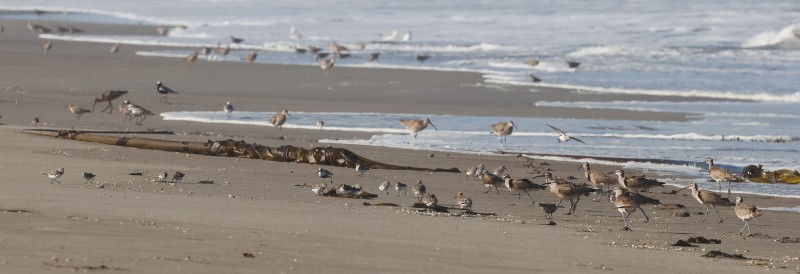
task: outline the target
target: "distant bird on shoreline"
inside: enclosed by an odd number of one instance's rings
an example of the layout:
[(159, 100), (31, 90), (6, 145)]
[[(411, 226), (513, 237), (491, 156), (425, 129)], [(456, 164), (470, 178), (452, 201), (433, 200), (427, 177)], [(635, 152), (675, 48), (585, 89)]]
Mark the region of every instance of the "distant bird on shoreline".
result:
[(122, 90), (107, 90), (109, 91), (104, 91), (100, 96), (100, 97), (95, 98), (93, 107), (92, 111), (94, 111), (95, 107), (98, 102), (108, 102), (108, 106), (100, 112), (104, 112), (109, 109), (109, 113), (112, 113), (113, 111), (112, 101), (128, 93), (128, 91)]
[(43, 51), (44, 49), (44, 54), (47, 55), (48, 55), (50, 50), (51, 50), (52, 46), (52, 41), (46, 41), (42, 46)]
[(485, 168), (484, 164), (480, 164), (469, 168), (465, 171), (466, 177), (467, 175), (466, 179), (469, 180), (471, 176), (473, 180), (478, 177), (482, 176), (482, 174), (485, 169)]
[(525, 64), (527, 64), (532, 67), (533, 67), (537, 66), (540, 62), (540, 60), (536, 59), (532, 59), (525, 61)]
[(514, 125), (513, 121), (508, 121), (506, 122), (500, 122), (490, 126), (491, 130), (491, 133), (501, 138), (501, 146), (506, 146), (504, 145), (508, 142), (506, 140), (507, 136), (511, 135), (516, 125)]
[(377, 52), (373, 53), (369, 53), (368, 56), (368, 61), (371, 62), (377, 61), (380, 55), (380, 52)]
[(321, 61), (320, 62), (320, 68), (323, 70), (328, 70), (334, 67), (335, 63), (335, 60), (332, 58), (328, 58)]
[(287, 109), (286, 111), (285, 109), (280, 112), (273, 115), (270, 119), (270, 123), (274, 128), (275, 126), (276, 130), (280, 131), (282, 130), (282, 126), (285, 122), (287, 118), (287, 116), (290, 116)]
[(314, 45), (309, 45), (308, 47), (308, 51), (313, 54), (314, 54), (318, 53), (321, 49), (321, 48), (313, 46)]
[(416, 56), (416, 60), (419, 62), (423, 62), (430, 58), (430, 55), (421, 54), (417, 54)]
[(157, 92), (163, 95), (163, 97), (158, 101), (160, 102), (164, 101), (165, 103), (167, 100), (167, 95), (171, 93), (177, 94), (179, 93), (175, 91), (168, 87), (164, 85), (163, 85), (161, 81), (158, 81), (156, 84)]
[(398, 34), (396, 30), (393, 31), (389, 33), (379, 33), (379, 35), (383, 41), (391, 41), (396, 40)]
[(57, 179), (63, 175), (65, 171), (63, 167), (61, 167), (59, 168), (47, 173), (43, 173), (42, 175), (46, 176), (51, 179), (51, 184), (54, 182), (61, 184), (61, 182), (57, 180)]
[(364, 163), (358, 162), (355, 166), (355, 170), (358, 175), (359, 176), (363, 176), (366, 171), (370, 170), (369, 166), (368, 165)]
[(224, 107), (224, 110), (228, 119), (230, 119), (231, 115), (234, 110), (234, 108), (230, 101), (228, 101)]
[(119, 43), (116, 43), (111, 47), (109, 52), (112, 53), (118, 53), (120, 45)]
[(172, 182), (182, 182), (183, 178), (184, 178), (185, 174), (179, 171), (176, 171), (173, 176), (173, 178), (169, 181)]
[(157, 33), (161, 36), (167, 36), (171, 28), (163, 26), (158, 26), (156, 29)]
[(242, 60), (249, 63), (253, 63), (257, 58), (257, 53), (254, 51), (252, 51), (250, 52), (244, 56)]
[(322, 52), (319, 52), (315, 53), (315, 61), (319, 61), (322, 60), (330, 55), (329, 53)]
[(239, 38), (235, 37), (232, 35), (230, 37), (232, 43), (237, 44), (239, 44), (243, 42), (244, 40), (243, 38)]
[(229, 54), (230, 50), (230, 44), (227, 44), (225, 48), (221, 47), (221, 43), (218, 43), (217, 48), (216, 50), (218, 55), (220, 55), (225, 56)]
[(550, 127), (558, 133), (559, 135), (558, 137), (559, 143), (563, 142), (567, 142), (571, 140), (574, 140), (581, 143), (586, 144), (586, 143), (579, 139), (568, 135), (561, 130), (551, 125), (547, 124)]
[(567, 61), (567, 64), (570, 69), (576, 69), (582, 64), (579, 62), (571, 61)]
[(321, 120), (318, 120), (316, 123), (316, 124), (319, 128), (319, 130), (323, 130), (323, 128), (325, 124), (325, 122)]
[(210, 55), (211, 51), (212, 50), (208, 47), (203, 47), (200, 49), (200, 53), (205, 56)]
[(37, 117), (36, 117), (32, 119), (31, 124), (31, 125), (35, 127), (40, 123), (40, 119)]
[(532, 82), (537, 83), (542, 81), (543, 80), (537, 77), (533, 74), (530, 74), (529, 77)]
[(414, 119), (401, 119), (399, 120), (402, 125), (413, 134), (414, 139), (418, 138), (417, 137), (417, 133), (427, 128), (428, 125), (431, 125), (438, 132), (438, 128), (431, 122), (429, 118), (425, 118), (424, 120)]
[(407, 185), (403, 183), (399, 182), (397, 182), (394, 187), (395, 191), (399, 194), (397, 195), (399, 198), (400, 194), (399, 195), (400, 191), (403, 191), (405, 196), (406, 194), (407, 196)]
[(333, 184), (332, 179), (332, 178), (334, 174), (331, 172), (325, 169), (321, 168), (319, 168), (316, 174), (317, 174), (317, 176), (321, 178), (321, 182), (324, 182), (324, 179), (329, 178), (332, 185)]
[(78, 119), (79, 120), (82, 115), (88, 113), (92, 112), (91, 111), (72, 104), (71, 104), (69, 105), (68, 106), (68, 110), (72, 113), (76, 115), (76, 119)]
[(302, 39), (302, 35), (297, 30), (295, 27), (296, 26), (291, 26), (289, 33), (289, 38), (292, 40), (297, 40)]
[(187, 55), (186, 60), (186, 61), (190, 63), (194, 63), (197, 59), (198, 53), (197, 51), (193, 51)]
[(412, 39), (412, 33), (410, 30), (408, 31), (403, 35), (402, 40), (402, 41), (406, 42), (410, 42)]
[(346, 47), (339, 44), (335, 42), (332, 42), (330, 45), (331, 52), (340, 53), (344, 51), (348, 51), (350, 50)]

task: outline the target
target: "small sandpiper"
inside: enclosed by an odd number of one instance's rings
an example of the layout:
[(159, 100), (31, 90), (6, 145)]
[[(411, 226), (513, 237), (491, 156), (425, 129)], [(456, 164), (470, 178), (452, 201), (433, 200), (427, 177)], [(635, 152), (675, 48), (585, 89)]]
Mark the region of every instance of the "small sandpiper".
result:
[(349, 185), (343, 184), (338, 188), (337, 189), (337, 193), (341, 195), (353, 196), (359, 194), (357, 193), (361, 192), (361, 187), (356, 185), (351, 186)]
[(311, 189), (314, 193), (318, 195), (322, 195), (325, 191), (327, 187), (326, 183), (322, 182), (322, 183), (316, 185)]
[(509, 170), (503, 165), (501, 165), (499, 166), (493, 170), (492, 171), (491, 173), (497, 176), (502, 176), (500, 175), (504, 173)]
[(331, 185), (332, 183), (333, 185), (332, 178), (334, 174), (331, 172), (325, 169), (321, 168), (319, 168), (316, 174), (317, 174), (318, 177), (320, 177), (323, 183), (325, 178), (330, 178)]
[(435, 194), (431, 194), (425, 193), (421, 198), (420, 202), (422, 203), (429, 208), (433, 208), (437, 206), (438, 204), (438, 200)]
[(85, 183), (89, 183), (94, 181), (93, 180), (96, 176), (97, 175), (88, 172), (84, 172), (83, 174), (84, 178), (86, 181)]
[(234, 110), (234, 108), (230, 101), (228, 101), (224, 107), (224, 110), (228, 119), (230, 119), (231, 115)]
[(427, 194), (426, 187), (422, 182), (421, 180), (418, 180), (416, 184), (414, 185), (412, 189), (412, 193), (415, 195), (413, 196), (418, 198), (418, 201), (421, 201), (423, 195)]
[(470, 212), (472, 205), (472, 201), (470, 197), (466, 197), (462, 192), (458, 192), (455, 197), (454, 197), (462, 212), (463, 212), (466, 207)]
[(64, 174), (64, 169), (65, 168), (61, 167), (59, 168), (47, 173), (43, 173), (42, 175), (44, 175), (51, 179), (51, 185), (54, 181), (60, 184), (62, 183), (56, 179), (60, 177)]
[(185, 175), (184, 173), (177, 171), (176, 171), (173, 176), (170, 182), (182, 182), (183, 179)]
[(363, 176), (365, 172), (369, 170), (369, 168), (366, 163), (357, 162), (355, 166), (356, 174), (357, 172), (358, 176)]
[(481, 176), (485, 168), (484, 164), (479, 164), (479, 165), (468, 168), (465, 173), (467, 177), (466, 178), (468, 181), (471, 177), (474, 181), (477, 177)]
[(559, 135), (558, 137), (559, 143), (563, 142), (567, 142), (571, 140), (574, 140), (581, 143), (586, 144), (586, 143), (579, 139), (568, 135), (561, 130), (551, 125), (547, 124), (550, 127), (558, 133)]
[(378, 190), (379, 188), (380, 192), (384, 192), (385, 191), (389, 196), (389, 191), (391, 188), (391, 183), (387, 181), (383, 182), (378, 186)]
[(404, 192), (404, 195), (407, 195), (407, 185), (403, 183), (399, 182), (397, 182), (394, 187), (396, 191), (398, 194), (397, 196), (399, 197), (400, 196), (399, 192), (402, 191)]
[(551, 219), (554, 212), (556, 212), (557, 208), (556, 204), (548, 203), (542, 204), (544, 203), (539, 203), (538, 205), (540, 206), (545, 214), (545, 218), (547, 219)]
[(40, 119), (38, 117), (34, 117), (31, 122), (31, 125), (35, 127), (40, 123)]
[(169, 177), (169, 175), (166, 171), (159, 173), (158, 176), (160, 182), (166, 182)]
[(321, 120), (318, 120), (316, 123), (316, 124), (319, 128), (319, 130), (323, 130), (323, 128), (325, 124), (325, 122)]
[(423, 62), (430, 58), (430, 55), (421, 54), (417, 54), (416, 56), (416, 60), (419, 62)]
[(320, 68), (323, 70), (327, 70), (333, 68), (335, 64), (335, 60), (332, 58), (326, 58), (328, 59), (324, 59), (319, 62)]

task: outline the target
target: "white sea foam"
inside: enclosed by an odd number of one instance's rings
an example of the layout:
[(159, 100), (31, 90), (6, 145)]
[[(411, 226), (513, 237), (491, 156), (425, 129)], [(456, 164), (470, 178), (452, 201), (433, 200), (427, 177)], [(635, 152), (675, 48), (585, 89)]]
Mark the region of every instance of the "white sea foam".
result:
[(769, 31), (758, 34), (741, 45), (750, 48), (754, 47), (777, 46), (783, 47), (796, 50), (800, 50), (800, 24), (793, 24), (783, 28), (779, 31)]

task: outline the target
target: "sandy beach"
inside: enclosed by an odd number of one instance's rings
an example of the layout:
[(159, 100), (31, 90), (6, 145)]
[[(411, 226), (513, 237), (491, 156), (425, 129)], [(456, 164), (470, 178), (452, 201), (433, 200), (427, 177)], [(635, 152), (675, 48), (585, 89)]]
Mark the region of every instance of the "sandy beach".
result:
[[(110, 44), (54, 41), (50, 53), (44, 56), (37, 34), (28, 30), (24, 21), (0, 20), (5, 30), (0, 35), (0, 171), (0, 273), (106, 272), (143, 273), (538, 273), (751, 273), (765, 271), (800, 272), (800, 218), (793, 212), (769, 211), (751, 223), (754, 237), (737, 235), (743, 224), (730, 208), (718, 208), (724, 222), (718, 225), (713, 208), (705, 222), (701, 222), (705, 209), (685, 191), (667, 195), (673, 187), (656, 188), (650, 195), (665, 204), (681, 204), (686, 208), (667, 209), (645, 206), (650, 222), (637, 211), (631, 218), (630, 231), (621, 231), (622, 217), (602, 194), (582, 198), (574, 215), (565, 215), (567, 208), (558, 208), (550, 226), (539, 207), (531, 207), (524, 196), (516, 206), (508, 205), (518, 196), (505, 189), (484, 194), (485, 186), (458, 173), (372, 170), (360, 178), (352, 168), (324, 167), (335, 173), (335, 183), (359, 184), (376, 195), (379, 182), (387, 181), (411, 184), (421, 179), (451, 213), (459, 213), (452, 196), (461, 191), (472, 198), (475, 211), (494, 215), (467, 215), (439, 214), (411, 208), (416, 200), (412, 195), (383, 194), (369, 200), (317, 196), (302, 184), (316, 185), (318, 165), (274, 162), (129, 148), (22, 134), (35, 116), (41, 119), (40, 128), (92, 130), (170, 130), (176, 135), (142, 135), (138, 137), (200, 142), (230, 138), (269, 146), (292, 145), (302, 147), (328, 146), (318, 139), (369, 138), (370, 133), (356, 132), (283, 129), (280, 139), (272, 127), (168, 121), (156, 115), (146, 119), (142, 127), (125, 121), (119, 113), (99, 113), (105, 102), (79, 120), (65, 108), (70, 103), (91, 109), (94, 98), (107, 89), (130, 91), (113, 104), (129, 100), (156, 113), (186, 110), (221, 111), (225, 101), (233, 101), (237, 110), (258, 111), (286, 109), (290, 111), (416, 113), (497, 116), (626, 119), (687, 121), (686, 114), (619, 110), (535, 107), (537, 100), (577, 101), (654, 100), (653, 96), (604, 94), (564, 89), (487, 85), (478, 73), (337, 67), (324, 73), (318, 66), (276, 65), (199, 61), (190, 64), (181, 59), (136, 56), (135, 52), (147, 47), (122, 45), (119, 54), (109, 54)], [(513, 178), (530, 177), (545, 169), (579, 184), (585, 182), (575, 163), (497, 155), (477, 155), (350, 145), (339, 146), (376, 161), (401, 165), (463, 169), (482, 163), (491, 168), (504, 164)], [(66, 22), (91, 34), (156, 35), (154, 26), (107, 25)], [(794, 207), (797, 199), (742, 194), (746, 201), (760, 207)], [(161, 81), (180, 92), (169, 96), (170, 104), (159, 103), (154, 82)], [(187, 173), (183, 182), (174, 184), (152, 181), (160, 171)], [(693, 247), (671, 247), (676, 241), (700, 236), (722, 241), (718, 244), (697, 244)], [(559, 199), (544, 190), (531, 193), (535, 202), (556, 203)], [(67, 170), (57, 185), (41, 174), (59, 167)], [(710, 250), (742, 255), (746, 259), (704, 258)], [(84, 184), (82, 172), (96, 173), (95, 183)], [(594, 169), (610, 173), (620, 166), (593, 165)], [(686, 101), (698, 98), (658, 96), (658, 100)], [(395, 203), (397, 206), (367, 206), (363, 203)], [(627, 170), (626, 175), (643, 175), (643, 171)], [(202, 180), (213, 180), (214, 184), (197, 184)], [(129, 176), (136, 170), (143, 176)]]

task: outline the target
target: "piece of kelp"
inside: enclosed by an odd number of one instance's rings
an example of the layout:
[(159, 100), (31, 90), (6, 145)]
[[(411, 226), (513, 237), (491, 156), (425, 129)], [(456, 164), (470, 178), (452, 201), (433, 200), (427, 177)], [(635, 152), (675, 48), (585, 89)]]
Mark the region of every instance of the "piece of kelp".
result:
[(76, 130), (29, 130), (23, 130), (23, 133), (49, 136), (58, 138), (130, 147), (215, 156), (236, 157), (274, 161), (304, 163), (354, 168), (357, 163), (367, 164), (371, 169), (402, 170), (408, 170), (438, 172), (451, 172), (456, 173), (460, 172), (458, 168), (429, 168), (394, 165), (375, 161), (356, 154), (347, 149), (330, 147), (317, 147), (308, 149), (287, 145), (272, 147), (230, 139), (218, 141), (209, 140), (204, 142), (173, 141), (147, 138), (110, 136), (87, 133)]

